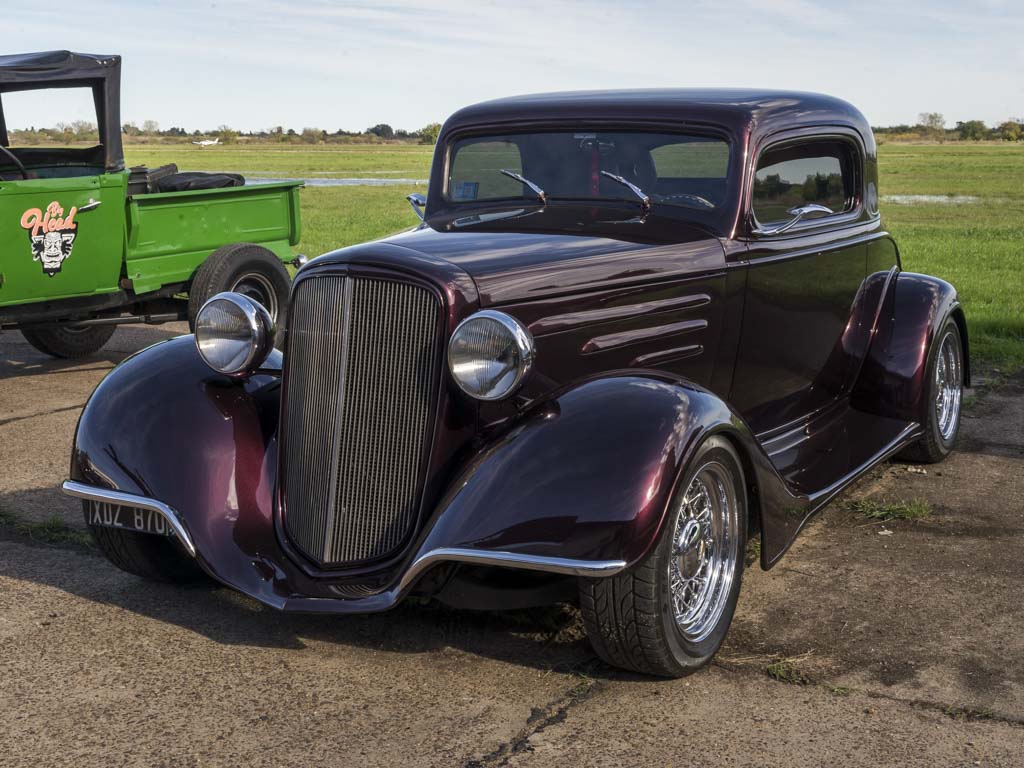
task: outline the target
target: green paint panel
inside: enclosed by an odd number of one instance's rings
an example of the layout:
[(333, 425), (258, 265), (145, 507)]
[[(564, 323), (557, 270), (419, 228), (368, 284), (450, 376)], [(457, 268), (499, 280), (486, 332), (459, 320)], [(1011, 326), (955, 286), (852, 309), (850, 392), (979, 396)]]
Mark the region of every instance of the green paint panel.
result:
[[(258, 243), (269, 247), (273, 244), (298, 244), (300, 233), (298, 183), (288, 182), (246, 187), (146, 195), (134, 197), (128, 201), (128, 215), (126, 272), (137, 293), (154, 290), (165, 284), (186, 281), (210, 253), (223, 245), (238, 242)], [(290, 258), (290, 252), (285, 246), (278, 254), (283, 259)]]
[[(124, 207), (127, 173), (74, 178), (0, 181), (0, 306), (116, 291), (121, 272), (124, 244)], [(89, 210), (81, 210), (96, 202), (101, 204)]]
[(126, 198), (128, 172), (84, 177), (0, 182), (0, 307), (117, 291), (122, 274), (131, 279), (135, 293), (154, 291), (165, 285), (187, 282), (202, 262), (218, 247), (237, 242), (261, 243), (284, 260), (291, 258), (290, 245), (297, 245), (300, 237), (299, 182), (289, 182), (233, 188), (153, 194)]

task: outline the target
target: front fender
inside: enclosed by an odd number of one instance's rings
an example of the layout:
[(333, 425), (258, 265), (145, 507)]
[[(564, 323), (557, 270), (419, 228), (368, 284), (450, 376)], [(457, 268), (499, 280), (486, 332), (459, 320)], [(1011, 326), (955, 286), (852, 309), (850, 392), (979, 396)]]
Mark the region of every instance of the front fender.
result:
[(438, 507), (422, 548), (427, 550), (441, 547), (475, 550), (498, 550), (534, 557), (556, 557), (593, 561), (621, 560), (631, 564), (641, 559), (656, 538), (682, 468), (704, 435), (723, 429), (744, 436), (749, 434), (721, 400), (703, 389), (656, 375), (631, 373), (588, 381), (547, 400), (502, 438), (475, 457), (462, 472)]
[[(273, 494), (276, 477), (277, 434), (279, 411), (279, 377), (259, 374), (244, 380), (236, 380), (214, 373), (199, 357), (192, 336), (182, 336), (150, 347), (120, 363), (99, 385), (84, 408), (76, 430), (70, 472), (72, 481), (157, 500), (176, 511), (195, 545), (197, 561), (216, 578), (252, 594), (252, 584), (262, 582), (272, 596), (266, 601), (278, 605), (291, 591), (272, 586), (287, 584), (286, 573), (267, 556), (277, 550), (273, 524)], [(273, 351), (270, 367), (280, 363), (280, 352)]]

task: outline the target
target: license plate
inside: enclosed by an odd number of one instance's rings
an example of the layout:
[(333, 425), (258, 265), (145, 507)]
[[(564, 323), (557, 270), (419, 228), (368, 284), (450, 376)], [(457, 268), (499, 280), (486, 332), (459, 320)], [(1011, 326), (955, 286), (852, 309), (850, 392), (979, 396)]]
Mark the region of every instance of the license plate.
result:
[(163, 515), (155, 511), (106, 503), (92, 502), (88, 521), (92, 525), (129, 530), (157, 535), (170, 536), (174, 535), (173, 531)]

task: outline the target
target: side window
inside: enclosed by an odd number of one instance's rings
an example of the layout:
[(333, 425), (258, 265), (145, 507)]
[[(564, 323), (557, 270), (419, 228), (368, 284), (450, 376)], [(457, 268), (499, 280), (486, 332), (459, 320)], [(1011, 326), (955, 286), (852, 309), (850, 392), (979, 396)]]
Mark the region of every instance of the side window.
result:
[(79, 144), (95, 144), (99, 143), (96, 106), (92, 89), (87, 87), (68, 88), (44, 88), (22, 91), (4, 92), (0, 98), (7, 128), (11, 147), (31, 147)]
[(791, 219), (790, 209), (809, 203), (826, 206), (836, 214), (851, 210), (855, 203), (855, 165), (856, 153), (852, 146), (842, 141), (809, 141), (766, 151), (760, 156), (755, 174), (752, 202), (754, 215), (761, 224)]
[(489, 140), (469, 140), (458, 144), (454, 152), (448, 182), (448, 198), (457, 202), (522, 196), (523, 184), (501, 174), (501, 169), (522, 172), (522, 160), (519, 146), (511, 141)]

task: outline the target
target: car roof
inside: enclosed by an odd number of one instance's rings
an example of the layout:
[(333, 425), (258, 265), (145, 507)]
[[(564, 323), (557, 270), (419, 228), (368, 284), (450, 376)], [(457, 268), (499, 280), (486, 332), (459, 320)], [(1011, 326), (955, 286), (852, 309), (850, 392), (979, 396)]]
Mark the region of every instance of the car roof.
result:
[(120, 57), (115, 55), (103, 55), (75, 53), (66, 50), (6, 55), (0, 56), (0, 87), (4, 90), (13, 90), (11, 86), (37, 84), (65, 81), (91, 81), (119, 77)]
[(813, 125), (840, 125), (855, 129), (869, 142), (871, 134), (869, 125), (859, 110), (847, 102), (831, 96), (806, 92), (758, 89), (659, 88), (648, 89), (576, 91), (532, 94), (496, 99), (466, 107), (453, 114), (445, 124), (443, 134), (523, 123), (593, 122), (678, 123), (681, 127), (691, 124), (716, 126), (736, 135), (747, 133), (769, 133), (780, 128)]
[(76, 53), (65, 50), (7, 55), (0, 56), (0, 146), (10, 146), (3, 106), (3, 94), (14, 91), (48, 88), (86, 87), (92, 89), (97, 108), (97, 119), (100, 139), (104, 149), (104, 162), (107, 172), (116, 172), (124, 169), (120, 116), (120, 56)]

